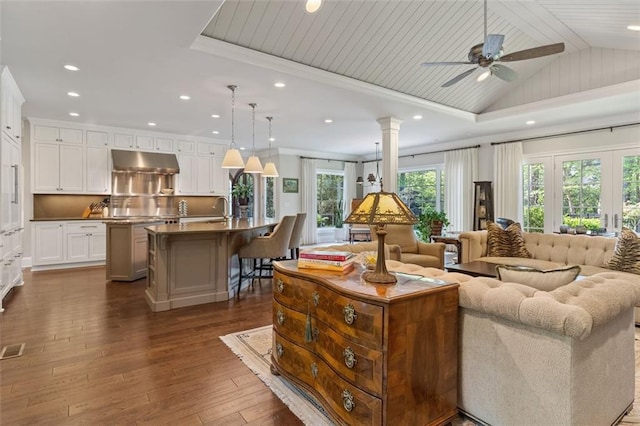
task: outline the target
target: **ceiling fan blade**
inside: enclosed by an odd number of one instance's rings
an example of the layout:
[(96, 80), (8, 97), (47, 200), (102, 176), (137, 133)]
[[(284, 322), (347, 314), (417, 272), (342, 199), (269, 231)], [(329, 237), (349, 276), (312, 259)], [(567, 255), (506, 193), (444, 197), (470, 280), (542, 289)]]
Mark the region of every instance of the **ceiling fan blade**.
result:
[(448, 81), (444, 83), (441, 87), (449, 87), (466, 77), (470, 75), (471, 73), (475, 71), (476, 68), (472, 68), (462, 73)]
[(564, 43), (555, 43), (557, 44), (546, 45), (520, 51), (515, 52), (508, 54), (502, 56), (499, 60), (504, 62), (515, 61), (530, 59), (546, 56), (563, 52), (565, 49)]
[(499, 55), (503, 45), (504, 38), (505, 36), (501, 34), (488, 34), (483, 45), (482, 55), (486, 58), (494, 58)]
[(470, 64), (474, 64), (471, 62), (425, 62), (420, 65), (422, 66), (430, 66), (449, 65), (455, 65)]
[(493, 64), (490, 68), (493, 75), (505, 81), (510, 82), (514, 81), (517, 77), (517, 73), (513, 70), (503, 65), (497, 64)]

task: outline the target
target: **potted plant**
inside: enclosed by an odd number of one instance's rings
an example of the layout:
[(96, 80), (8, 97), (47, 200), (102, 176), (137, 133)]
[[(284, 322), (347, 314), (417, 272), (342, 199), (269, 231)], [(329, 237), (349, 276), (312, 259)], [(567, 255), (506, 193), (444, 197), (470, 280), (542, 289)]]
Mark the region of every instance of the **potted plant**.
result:
[(246, 218), (249, 206), (250, 200), (253, 195), (253, 190), (252, 186), (246, 183), (238, 181), (233, 186), (231, 192), (232, 197), (237, 201), (238, 206), (240, 213), (240, 217)]
[(417, 231), (421, 240), (429, 243), (431, 235), (441, 235), (442, 229), (450, 224), (446, 214), (444, 211), (437, 211), (431, 206), (425, 206), (422, 210), (418, 217), (418, 222), (416, 226)]

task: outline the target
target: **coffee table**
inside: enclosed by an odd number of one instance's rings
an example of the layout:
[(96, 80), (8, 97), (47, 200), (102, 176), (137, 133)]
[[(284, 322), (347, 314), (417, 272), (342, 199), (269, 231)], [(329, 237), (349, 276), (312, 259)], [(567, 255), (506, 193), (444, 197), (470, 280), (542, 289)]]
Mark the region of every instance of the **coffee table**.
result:
[(472, 261), (472, 262), (456, 264), (451, 264), (445, 265), (445, 269), (449, 272), (458, 272), (466, 274), (475, 277), (488, 277), (497, 278), (496, 268), (496, 264), (480, 261)]

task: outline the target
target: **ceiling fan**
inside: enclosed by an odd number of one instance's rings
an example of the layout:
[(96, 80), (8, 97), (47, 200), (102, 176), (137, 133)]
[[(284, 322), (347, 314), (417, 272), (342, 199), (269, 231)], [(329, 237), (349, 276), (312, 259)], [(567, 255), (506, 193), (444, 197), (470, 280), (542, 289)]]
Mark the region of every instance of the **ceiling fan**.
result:
[(502, 80), (510, 82), (516, 79), (517, 73), (509, 67), (502, 65), (496, 62), (510, 62), (536, 58), (546, 56), (563, 52), (565, 48), (564, 43), (559, 43), (541, 46), (515, 52), (508, 54), (504, 54), (502, 48), (505, 35), (499, 34), (487, 34), (487, 0), (484, 0), (484, 43), (477, 44), (471, 48), (468, 54), (468, 62), (426, 62), (420, 65), (425, 66), (454, 65), (475, 65), (479, 66), (469, 69), (446, 82), (440, 87), (449, 87), (473, 73), (478, 67), (487, 69), (478, 79), (480, 82), (490, 75), (494, 75)]

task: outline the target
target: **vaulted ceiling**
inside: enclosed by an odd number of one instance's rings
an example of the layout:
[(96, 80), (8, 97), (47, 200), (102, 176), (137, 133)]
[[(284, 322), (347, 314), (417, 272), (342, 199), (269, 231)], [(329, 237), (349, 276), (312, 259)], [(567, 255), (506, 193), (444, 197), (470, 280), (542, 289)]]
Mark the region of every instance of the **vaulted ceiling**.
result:
[[(222, 144), (230, 138), (228, 84), (238, 84), (238, 140), (250, 139), (247, 102), (258, 102), (258, 150), (266, 147), (264, 115), (273, 115), (277, 147), (356, 155), (371, 152), (380, 132), (375, 119), (390, 115), (402, 119), (400, 146), (402, 150), (421, 149), (428, 145), (487, 136), (494, 140), (523, 131), (525, 119), (533, 118), (550, 129), (563, 125), (583, 126), (594, 118), (629, 121), (640, 119), (640, 33), (627, 30), (626, 25), (640, 25), (640, 2), (633, 0), (488, 0), (487, 32), (505, 34), (504, 53), (560, 42), (567, 46), (563, 54), (503, 64), (518, 72), (518, 80), (508, 83), (493, 76), (477, 83), (478, 70), (448, 89), (440, 85), (475, 65), (420, 67), (421, 62), (466, 61), (470, 48), (484, 40), (483, 2), (478, 0), (424, 1), (325, 1), (317, 14), (306, 14), (303, 1), (229, 0), (222, 2), (174, 1), (113, 2), (2, 1), (2, 63), (9, 66), (27, 99), (24, 110), (29, 116), (69, 120), (68, 110), (82, 108), (81, 120), (107, 125), (140, 128), (150, 119), (159, 123), (157, 130), (210, 138), (215, 129)], [(62, 69), (63, 64), (75, 62), (81, 70), (75, 77)], [(72, 87), (83, 94), (79, 100), (69, 100), (62, 95)], [(187, 104), (176, 99), (186, 91), (192, 98)], [(285, 81), (287, 88), (274, 89), (274, 81)], [(217, 121), (210, 119), (213, 112), (223, 116)], [(332, 118), (335, 122), (328, 126), (323, 119)]]

